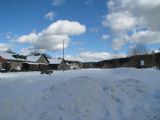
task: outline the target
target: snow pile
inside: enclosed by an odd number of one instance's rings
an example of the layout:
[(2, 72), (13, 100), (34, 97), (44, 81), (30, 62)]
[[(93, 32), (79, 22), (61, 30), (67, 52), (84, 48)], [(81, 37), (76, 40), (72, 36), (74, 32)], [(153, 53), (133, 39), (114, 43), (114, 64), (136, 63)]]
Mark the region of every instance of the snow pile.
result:
[[(36, 73), (26, 74), (23, 81), (21, 76), (17, 76), (9, 75), (8, 77), (3, 76), (3, 79), (10, 82), (1, 82), (0, 87), (0, 97), (3, 99), (0, 99), (0, 119), (7, 120), (73, 120), (160, 120), (160, 81), (159, 79), (160, 75), (158, 70), (151, 69), (141, 70), (135, 69), (122, 68), (118, 69), (101, 70), (99, 69), (89, 70), (83, 70), (63, 72), (55, 72), (53, 75), (49, 76), (40, 75)], [(14, 79), (12, 82), (10, 79)]]

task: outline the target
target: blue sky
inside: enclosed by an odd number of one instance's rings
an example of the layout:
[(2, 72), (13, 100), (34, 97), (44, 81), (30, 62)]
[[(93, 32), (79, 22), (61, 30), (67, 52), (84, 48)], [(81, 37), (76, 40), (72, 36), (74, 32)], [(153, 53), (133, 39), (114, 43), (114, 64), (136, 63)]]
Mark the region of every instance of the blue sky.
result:
[[(156, 9), (153, 12), (153, 7), (155, 8), (159, 8), (159, 2), (156, 1), (151, 3), (149, 0), (136, 0), (134, 3), (130, 0), (108, 0), (110, 1), (104, 0), (37, 0), (0, 0), (0, 47), (3, 49), (7, 47), (11, 47), (14, 50), (19, 53), (27, 53), (31, 49), (37, 48), (41, 50), (40, 46), (52, 56), (61, 56), (61, 49), (57, 49), (51, 46), (53, 48), (47, 50), (47, 46), (43, 47), (43, 42), (46, 43), (47, 40), (45, 40), (46, 36), (39, 42), (42, 42), (40, 45), (37, 41), (41, 39), (38, 34), (47, 29), (51, 25), (56, 25), (58, 20), (62, 20), (61, 25), (66, 20), (69, 24), (73, 22), (77, 22), (81, 25), (79, 27), (85, 26), (85, 30), (79, 31), (80, 29), (75, 30), (78, 34), (67, 33), (67, 37), (69, 37), (70, 41), (66, 46), (65, 53), (70, 57), (77, 57), (84, 56), (80, 53), (84, 53), (86, 56), (93, 53), (94, 56), (89, 56), (94, 58), (96, 56), (104, 59), (111, 58), (112, 54), (116, 51), (120, 54), (127, 53), (129, 49), (133, 47), (136, 44), (145, 44), (149, 49), (154, 50), (158, 49), (160, 44), (159, 30), (160, 28), (156, 19), (159, 18), (158, 12), (156, 12)], [(26, 40), (22, 42), (19, 41), (24, 34), (28, 38), (31, 33), (35, 33), (38, 37), (35, 43)], [(145, 21), (145, 19), (151, 17), (156, 20), (151, 20)], [(137, 13), (137, 10), (141, 10), (145, 12)], [(144, 6), (147, 8), (151, 8), (144, 11)], [(133, 5), (133, 9), (128, 8), (131, 5)], [(98, 53), (103, 56), (97, 56)], [(71, 26), (73, 29), (74, 31), (74, 26)], [(152, 15), (152, 12), (156, 15)], [(51, 43), (56, 43), (52, 41)]]

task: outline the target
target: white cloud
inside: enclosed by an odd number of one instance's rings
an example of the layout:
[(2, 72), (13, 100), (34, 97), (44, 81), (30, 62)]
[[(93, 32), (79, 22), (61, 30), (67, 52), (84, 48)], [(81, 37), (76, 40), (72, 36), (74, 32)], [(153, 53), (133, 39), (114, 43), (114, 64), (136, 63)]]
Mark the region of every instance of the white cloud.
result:
[(21, 55), (30, 55), (30, 53), (31, 53), (33, 48), (31, 47), (29, 48), (22, 48), (20, 52)]
[(0, 44), (0, 51), (7, 51), (10, 47), (10, 45), (9, 44), (1, 43)]
[(56, 12), (51, 11), (49, 12), (45, 15), (45, 19), (47, 19), (51, 21), (52, 21), (57, 14)]
[(113, 45), (112, 47), (116, 50), (122, 49), (120, 48), (127, 43), (129, 43), (134, 44), (132, 43), (139, 44), (149, 44), (147, 45), (154, 44), (160, 44), (160, 32), (148, 30), (140, 30), (142, 31), (138, 31), (129, 36), (128, 35), (124, 35), (124, 38), (123, 36), (115, 39), (113, 41)]
[(102, 37), (103, 40), (108, 40), (110, 37), (111, 36), (107, 34), (103, 34)]
[(80, 35), (80, 34), (85, 32), (86, 30), (86, 29), (85, 25), (81, 25), (79, 22), (64, 20), (58, 20), (57, 22), (53, 23), (44, 31), (43, 32), (47, 34), (51, 34), (62, 35), (66, 34), (69, 35)]
[(125, 30), (123, 31), (129, 30), (136, 26), (136, 18), (135, 18), (127, 11), (120, 11), (116, 12), (113, 12), (107, 15), (106, 16), (102, 23), (104, 25), (102, 26), (109, 27), (113, 30), (116, 31), (120, 31)]
[(114, 50), (118, 50), (122, 48), (121, 47), (125, 44), (125, 41), (126, 40), (117, 38), (113, 40), (113, 42), (112, 46)]
[[(143, 21), (147, 27), (148, 27), (155, 30), (160, 30), (160, 26), (159, 21), (160, 17), (159, 13), (160, 9), (160, 1), (158, 0), (150, 1), (152, 0), (139, 0), (141, 1), (136, 0), (136, 4), (133, 4), (135, 5), (131, 8), (128, 7), (132, 5), (129, 5), (133, 3), (128, 3), (128, 6), (126, 8), (130, 10), (135, 16), (143, 18)], [(129, 2), (131, 2), (130, 0)]]
[(86, 60), (84, 61), (97, 61), (101, 60), (110, 59), (112, 58), (111, 54), (106, 52), (93, 52), (87, 51), (89, 52), (81, 52), (79, 56), (84, 59)]
[(152, 0), (133, 0), (135, 1), (131, 0), (114, 0), (115, 3), (120, 3), (116, 5), (120, 5), (120, 4), (124, 6), (122, 7), (128, 7), (132, 6), (133, 7), (129, 9), (134, 9), (134, 7), (136, 7), (137, 5), (137, 7), (140, 6), (141, 6), (142, 9), (147, 8), (148, 9), (156, 7), (160, 5), (160, 1), (158, 0), (150, 1)]
[(38, 38), (38, 35), (34, 32), (32, 32), (28, 35), (23, 35), (18, 38), (18, 42), (23, 43), (27, 42), (31, 43), (35, 43)]
[(30, 47), (28, 48), (22, 48), (20, 52), (21, 55), (29, 55), (33, 52), (44, 53), (47, 51), (44, 49), (35, 49), (34, 47)]
[(85, 32), (86, 30), (86, 29), (85, 25), (81, 25), (79, 22), (64, 20), (59, 20), (53, 23), (45, 29), (38, 33), (35, 33), (33, 32), (27, 35), (23, 35), (18, 38), (18, 41), (22, 43), (26, 43), (27, 42), (33, 44), (35, 48), (41, 49), (52, 50), (59, 50), (63, 48), (63, 39), (64, 41), (64, 47), (67, 48), (70, 42), (70, 36), (77, 35), (79, 35)]
[(151, 52), (159, 53), (160, 51), (160, 49), (156, 49)]
[(146, 44), (158, 44), (159, 43), (160, 45), (160, 32), (156, 32), (148, 30), (144, 30), (146, 31), (141, 31), (137, 32), (130, 36), (130, 40), (134, 41), (136, 43), (140, 43), (143, 44), (141, 43)]
[(159, 13), (160, 9), (160, 0), (152, 0), (154, 1), (150, 0), (113, 0), (114, 5), (111, 7), (109, 8), (115, 11), (126, 10), (129, 12), (135, 17), (140, 20), (141, 20), (143, 21), (139, 23), (140, 27), (142, 23), (143, 24), (148, 28), (148, 27), (155, 30), (160, 30), (160, 26), (159, 21), (160, 17)]
[[(114, 35), (113, 46), (114, 49), (119, 49), (124, 45), (129, 42), (132, 43), (132, 42), (136, 43), (151, 44), (160, 44), (159, 40), (160, 26), (159, 22), (160, 18), (160, 13), (159, 15), (160, 7), (160, 0), (152, 0), (154, 1), (148, 0), (109, 0), (107, 3), (107, 4), (109, 11), (105, 16), (102, 22), (103, 26), (104, 26), (111, 29), (112, 30)], [(126, 37), (129, 31), (130, 34), (126, 40)]]
[(62, 5), (65, 1), (66, 0), (53, 0), (53, 4), (54, 6), (58, 6)]
[(114, 4), (113, 0), (109, 0), (107, 3), (107, 5), (110, 9), (111, 8), (115, 5)]
[(127, 35), (123, 35), (125, 36), (119, 36), (119, 37), (114, 39), (113, 41), (112, 48), (117, 51), (117, 50), (121, 49), (122, 46), (126, 44), (125, 43), (129, 42), (129, 36)]

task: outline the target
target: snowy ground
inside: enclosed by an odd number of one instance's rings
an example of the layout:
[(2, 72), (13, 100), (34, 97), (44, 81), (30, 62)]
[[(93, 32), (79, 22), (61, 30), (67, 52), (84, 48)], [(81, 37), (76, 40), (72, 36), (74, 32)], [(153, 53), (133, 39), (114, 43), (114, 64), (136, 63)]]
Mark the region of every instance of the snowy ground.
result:
[(14, 73), (0, 73), (0, 120), (160, 120), (160, 71), (153, 69), (143, 69), (143, 70), (131, 68), (120, 68), (116, 69), (97, 69), (81, 70), (60, 72), (55, 72), (51, 76), (46, 75), (42, 75), (38, 72)]

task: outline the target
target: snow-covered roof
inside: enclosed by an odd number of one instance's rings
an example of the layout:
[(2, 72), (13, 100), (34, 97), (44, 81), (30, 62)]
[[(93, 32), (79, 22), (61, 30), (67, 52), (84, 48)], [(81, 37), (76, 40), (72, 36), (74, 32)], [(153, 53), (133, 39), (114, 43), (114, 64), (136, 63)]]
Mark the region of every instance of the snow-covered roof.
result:
[(28, 55), (26, 59), (17, 58), (13, 56), (17, 54), (13, 54), (5, 52), (0, 51), (0, 55), (3, 59), (12, 60), (24, 61), (33, 62), (37, 62), (38, 60), (42, 55), (34, 56), (35, 55), (29, 56)]
[(48, 59), (51, 65), (52, 64), (60, 64), (62, 60), (61, 58), (50, 58), (52, 59)]
[(37, 62), (38, 60), (42, 55), (35, 56), (31, 55), (33, 56), (28, 56), (27, 59), (27, 61), (33, 62)]
[(12, 54), (5, 52), (0, 51), (0, 55), (3, 59), (14, 60), (18, 60), (14, 57), (12, 56), (15, 54)]
[(24, 62), (24, 63), (37, 65), (49, 65), (45, 63), (41, 63), (35, 62), (37, 63), (29, 62)]

